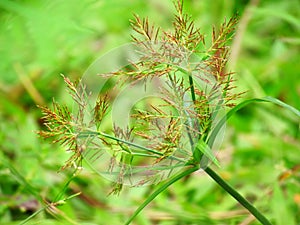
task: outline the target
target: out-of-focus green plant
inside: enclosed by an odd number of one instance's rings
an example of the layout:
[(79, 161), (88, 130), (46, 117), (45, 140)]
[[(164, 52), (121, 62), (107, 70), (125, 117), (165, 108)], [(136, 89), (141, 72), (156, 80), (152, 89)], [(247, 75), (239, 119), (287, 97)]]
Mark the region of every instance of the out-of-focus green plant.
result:
[[(106, 75), (113, 79), (117, 80), (116, 86), (129, 82), (145, 82), (152, 79), (164, 77), (171, 89), (164, 90), (165, 97), (159, 106), (150, 105), (151, 110), (137, 110), (133, 117), (135, 123), (126, 130), (119, 128), (117, 123), (111, 131), (101, 130), (104, 118), (110, 113), (112, 100), (108, 97), (110, 93), (99, 93), (99, 97), (92, 111), (93, 115), (90, 121), (85, 121), (83, 117), (89, 100), (84, 86), (76, 87), (68, 78), (64, 78), (73, 99), (78, 105), (78, 114), (74, 115), (65, 107), (54, 102), (52, 111), (46, 107), (41, 107), (44, 114), (44, 120), (48, 130), (38, 132), (44, 138), (55, 138), (55, 141), (68, 146), (68, 150), (74, 153), (63, 168), (73, 165), (80, 165), (83, 156), (89, 146), (81, 140), (88, 139), (98, 139), (101, 147), (96, 151), (103, 151), (107, 150), (111, 152), (111, 168), (118, 165), (121, 169), (115, 187), (112, 192), (117, 194), (122, 188), (122, 182), (125, 176), (129, 176), (137, 172), (132, 168), (137, 157), (143, 162), (143, 158), (157, 170), (173, 169), (169, 167), (156, 166), (165, 161), (177, 162), (176, 167), (181, 167), (181, 171), (164, 182), (151, 194), (126, 223), (127, 225), (159, 194), (180, 179), (198, 170), (202, 169), (227, 192), (246, 208), (263, 224), (272, 224), (257, 209), (228, 184), (209, 166), (208, 161), (219, 164), (212, 151), (213, 145), (226, 121), (237, 111), (250, 103), (261, 102), (270, 102), (283, 107), (293, 112), (300, 117), (300, 111), (272, 97), (248, 99), (235, 106), (234, 102), (241, 94), (232, 94), (232, 73), (226, 71), (225, 67), (228, 59), (228, 42), (232, 37), (237, 18), (233, 16), (228, 22), (224, 22), (219, 30), (213, 29), (212, 40), (209, 47), (205, 45), (204, 37), (196, 27), (190, 17), (183, 12), (181, 0), (176, 2), (176, 13), (173, 32), (164, 32), (160, 34), (158, 29), (150, 25), (147, 19), (141, 20), (137, 15), (132, 23), (133, 29), (140, 35), (133, 37), (135, 43), (144, 50), (143, 60), (120, 70)], [(216, 111), (211, 111), (211, 100), (221, 97), (214, 106), (218, 110), (227, 107), (231, 108), (217, 123), (213, 125)], [(211, 92), (202, 89), (194, 83), (196, 79), (202, 79), (209, 83), (205, 74), (209, 73), (214, 79)], [(196, 57), (192, 62), (188, 61), (187, 69), (183, 69), (180, 63), (188, 56), (184, 55), (189, 53), (189, 57)], [(184, 147), (181, 142), (184, 132), (190, 142)], [(137, 139), (146, 140), (146, 145), (138, 145)], [(166, 120), (165, 126), (161, 126), (158, 120)], [(90, 124), (96, 124), (96, 129), (91, 128)]]

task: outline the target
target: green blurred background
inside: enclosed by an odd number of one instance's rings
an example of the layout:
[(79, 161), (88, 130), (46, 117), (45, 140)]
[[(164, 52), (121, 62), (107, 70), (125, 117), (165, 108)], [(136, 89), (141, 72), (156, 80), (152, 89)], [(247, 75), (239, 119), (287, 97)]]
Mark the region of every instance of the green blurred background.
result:
[[(69, 156), (62, 147), (38, 138), (34, 131), (42, 129), (41, 113), (36, 105), (44, 105), (51, 106), (52, 99), (72, 107), (72, 103), (60, 74), (64, 74), (73, 80), (80, 78), (91, 63), (105, 52), (130, 41), (132, 32), (129, 21), (135, 13), (143, 17), (148, 16), (150, 21), (165, 29), (171, 29), (173, 15), (175, 11), (171, 0), (97, 0), (69, 0), (65, 1), (55, 0), (0, 0), (0, 184), (0, 224), (18, 224), (43, 207), (43, 201), (55, 202), (82, 191), (80, 196), (67, 200), (66, 204), (43, 210), (27, 224), (122, 224), (150, 193), (153, 187), (127, 188), (118, 196), (107, 196), (111, 188), (110, 182), (85, 169), (67, 185), (73, 171), (67, 170), (57, 173)], [(251, 0), (230, 1), (222, 0), (185, 0), (184, 10), (189, 13), (209, 41), (213, 24), (217, 26), (236, 12), (240, 14), (240, 20), (235, 38), (232, 43), (232, 54), (227, 68), (236, 72), (237, 91), (248, 91), (242, 98), (273, 96), (299, 109), (300, 105), (300, 0)], [(222, 177), (235, 187), (267, 216), (275, 224), (300, 225), (300, 161), (299, 118), (279, 107), (266, 104), (250, 106), (240, 111), (229, 121), (224, 142), (218, 155), (222, 168), (216, 168)], [(259, 224), (240, 205), (223, 191), (204, 173), (199, 172), (184, 180), (178, 182), (160, 196), (138, 217), (134, 223), (143, 225), (154, 224)]]

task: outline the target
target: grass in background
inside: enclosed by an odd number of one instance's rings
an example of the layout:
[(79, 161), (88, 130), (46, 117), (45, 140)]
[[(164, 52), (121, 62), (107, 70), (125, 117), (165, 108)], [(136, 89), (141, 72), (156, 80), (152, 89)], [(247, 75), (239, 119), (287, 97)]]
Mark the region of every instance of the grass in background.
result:
[[(82, 171), (64, 190), (74, 171), (57, 172), (68, 157), (62, 147), (39, 140), (33, 131), (41, 126), (40, 113), (35, 104), (50, 105), (54, 96), (58, 101), (70, 104), (60, 73), (76, 78), (80, 77), (90, 63), (106, 51), (130, 40), (129, 20), (134, 12), (142, 17), (147, 16), (157, 24), (167, 28), (174, 12), (171, 1), (64, 1), (0, 1), (0, 55), (0, 115), (1, 121), (0, 146), (0, 224), (17, 224), (43, 207), (47, 206), (47, 202), (55, 203), (81, 191), (81, 195), (66, 200), (66, 204), (54, 205), (38, 214), (30, 223), (57, 224), (108, 224), (122, 224), (150, 191), (147, 187), (141, 188), (127, 189), (118, 197), (113, 196), (107, 197), (110, 187), (108, 182), (88, 171)], [(221, 162), (220, 174), (258, 207), (265, 210), (266, 216), (277, 224), (299, 224), (300, 204), (300, 164), (299, 121), (290, 113), (277, 107), (269, 106), (246, 107), (229, 120), (226, 139), (218, 156)], [(248, 89), (248, 97), (262, 97), (269, 94), (295, 107), (300, 108), (299, 50), (300, 46), (300, 4), (298, 0), (282, 1), (240, 1), (236, 3), (218, 0), (213, 2), (205, 0), (201, 1), (186, 1), (184, 10), (193, 16), (203, 33), (207, 33), (213, 24), (219, 24), (225, 17), (229, 18), (235, 11), (239, 11), (241, 19), (238, 36), (232, 47), (236, 55), (232, 59), (230, 67), (237, 72), (238, 86), (242, 90)], [(138, 217), (136, 224), (257, 224), (251, 216), (208, 178), (200, 174), (195, 174), (196, 178), (178, 182), (162, 195)]]

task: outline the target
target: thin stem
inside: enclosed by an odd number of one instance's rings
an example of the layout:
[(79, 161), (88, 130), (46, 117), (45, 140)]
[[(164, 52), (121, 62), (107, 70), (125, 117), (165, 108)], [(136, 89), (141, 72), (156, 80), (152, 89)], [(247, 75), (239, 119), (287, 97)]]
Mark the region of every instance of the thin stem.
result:
[(195, 92), (193, 78), (191, 74), (189, 72), (188, 76), (189, 74), (189, 80), (190, 86), (191, 90), (190, 88), (191, 92), (191, 96), (194, 103), (196, 102)]
[(197, 166), (193, 166), (184, 171), (180, 173), (176, 176), (172, 178), (161, 186), (146, 199), (139, 207), (129, 219), (125, 224), (126, 225), (130, 224), (137, 215), (151, 202), (161, 193), (165, 190), (171, 185), (182, 178), (194, 172), (199, 169)]
[(270, 221), (264, 216), (249, 202), (242, 196), (232, 187), (227, 183), (217, 174), (209, 167), (203, 170), (215, 181), (228, 193), (234, 198), (242, 205), (247, 209), (248, 209), (251, 214), (259, 221), (264, 225), (272, 225)]
[[(189, 79), (190, 88), (191, 96), (193, 103), (196, 104), (196, 99), (194, 83), (192, 75), (189, 71), (180, 67), (176, 68), (181, 72), (187, 75), (188, 75)], [(192, 133), (189, 127), (190, 126), (192, 126), (192, 124), (187, 124), (186, 128), (192, 151), (193, 151), (194, 147), (195, 147), (194, 144), (195, 144), (193, 140), (192, 136), (191, 132)], [(188, 114), (187, 115), (188, 117)]]
[[(177, 164), (179, 165), (167, 166), (158, 166), (152, 167), (152, 168), (148, 170), (151, 171), (158, 171), (160, 172), (166, 170), (170, 170), (175, 169), (181, 167), (181, 168), (187, 165), (183, 164)], [(130, 171), (131, 175), (135, 175), (133, 174), (143, 172), (145, 171), (145, 168), (133, 168), (131, 169), (130, 167)], [(118, 172), (113, 172), (110, 171), (106, 172), (101, 172), (101, 174), (108, 175), (117, 175), (120, 173)]]
[[(100, 132), (98, 132), (98, 134), (107, 138), (109, 138), (113, 140), (118, 141), (122, 143), (126, 144), (130, 146), (136, 147), (143, 150), (148, 151), (148, 152), (153, 153), (158, 155), (163, 156), (163, 153), (157, 151), (140, 145), (136, 144), (132, 142), (127, 141), (113, 136)], [(169, 155), (170, 159), (174, 159), (179, 161), (181, 162), (185, 162), (184, 160), (174, 156), (170, 156)]]
[(60, 200), (67, 191), (67, 188), (68, 190), (70, 184), (74, 179), (76, 176), (76, 172), (77, 174), (79, 169), (77, 168), (76, 168), (72, 176), (69, 178), (68, 179), (64, 186), (63, 187), (62, 191), (55, 197), (54, 202), (56, 202)]
[(23, 225), (25, 224), (37, 215), (48, 208), (51, 207), (51, 204), (47, 204), (47, 205), (36, 211), (24, 220), (23, 221), (19, 223), (19, 225)]
[[(130, 146), (135, 147), (141, 150), (144, 150), (151, 153), (161, 156), (163, 156), (163, 153), (160, 152), (153, 149), (148, 148), (138, 144), (131, 142), (125, 140), (99, 131), (96, 131), (88, 129), (87, 128), (86, 132), (81, 132), (79, 136), (80, 138), (92, 135), (97, 135), (102, 136), (107, 138), (118, 142), (123, 143)], [(185, 162), (185, 160), (171, 155), (168, 158), (176, 160), (180, 162)]]
[[(192, 150), (194, 147), (194, 142), (192, 136), (190, 127), (192, 127), (192, 123), (189, 124), (187, 120), (185, 123), (185, 127), (187, 131), (187, 133), (191, 147)], [(172, 86), (172, 87), (175, 91), (176, 83), (173, 79), (171, 75), (169, 74), (171, 73), (168, 73), (168, 77), (171, 82)], [(189, 73), (185, 70), (181, 68), (176, 68), (180, 71), (185, 74)], [(192, 92), (191, 90), (191, 92), (193, 97), (193, 102), (195, 102), (195, 93), (193, 96), (194, 91), (194, 87)], [(187, 118), (189, 117), (189, 116), (186, 110), (184, 108), (184, 112)], [(181, 96), (179, 96), (177, 92), (175, 92), (176, 97), (180, 97), (181, 98)], [(191, 82), (193, 83), (193, 81), (190, 81), (191, 84)], [(193, 84), (191, 85), (193, 86)]]

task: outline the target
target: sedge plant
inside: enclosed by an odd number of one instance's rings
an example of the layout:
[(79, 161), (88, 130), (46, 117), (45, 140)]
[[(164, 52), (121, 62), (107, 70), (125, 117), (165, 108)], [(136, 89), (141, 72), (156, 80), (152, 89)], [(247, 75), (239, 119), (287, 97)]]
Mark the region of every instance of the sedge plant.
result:
[[(107, 171), (99, 173), (113, 180), (114, 187), (111, 193), (119, 193), (125, 183), (134, 186), (157, 183), (157, 187), (149, 197), (142, 203), (125, 224), (130, 224), (143, 209), (161, 193), (174, 183), (198, 170), (202, 170), (242, 205), (259, 221), (265, 225), (272, 223), (248, 201), (214, 171), (210, 164), (220, 165), (215, 155), (217, 143), (227, 121), (235, 112), (249, 104), (260, 102), (270, 102), (283, 107), (293, 112), (300, 117), (300, 111), (278, 100), (271, 97), (248, 99), (236, 105), (236, 100), (241, 98), (242, 93), (234, 93), (234, 74), (225, 70), (229, 54), (229, 45), (239, 19), (234, 15), (229, 21), (222, 23), (219, 29), (213, 28), (211, 40), (207, 41), (203, 34), (196, 28), (192, 19), (183, 10), (183, 3), (178, 0), (175, 4), (176, 12), (172, 31), (162, 31), (149, 23), (148, 19), (141, 19), (137, 14), (131, 23), (134, 31), (133, 40), (135, 54), (139, 55), (138, 60), (128, 60), (126, 65), (114, 71), (98, 74), (106, 83), (97, 93), (97, 97), (91, 105), (92, 95), (81, 80), (76, 85), (66, 77), (62, 76), (74, 101), (76, 110), (72, 110), (53, 101), (53, 109), (40, 106), (44, 115), (43, 120), (47, 129), (38, 132), (41, 137), (52, 138), (57, 142), (65, 146), (72, 155), (62, 169), (75, 165), (77, 169), (84, 160), (93, 166), (97, 163), (104, 164), (101, 160), (106, 160)], [(141, 92), (145, 92), (130, 105), (129, 115), (123, 115), (127, 123), (122, 127), (114, 117), (115, 103), (123, 96), (130, 98), (127, 92), (134, 91), (137, 86)]]

